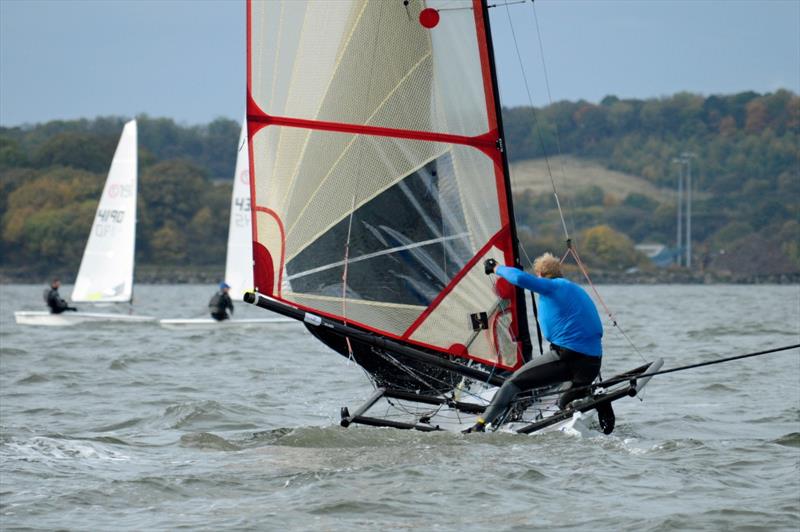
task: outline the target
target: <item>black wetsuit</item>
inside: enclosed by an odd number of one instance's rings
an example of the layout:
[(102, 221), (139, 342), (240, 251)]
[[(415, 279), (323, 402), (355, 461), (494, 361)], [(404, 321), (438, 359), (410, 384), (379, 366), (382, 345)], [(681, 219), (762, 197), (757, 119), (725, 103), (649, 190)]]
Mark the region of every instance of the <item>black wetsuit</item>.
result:
[[(209, 302), (209, 308), (212, 318), (218, 321), (222, 321), (230, 318), (233, 313), (233, 305), (230, 296), (224, 291), (221, 290), (213, 296)], [(229, 316), (227, 310), (231, 311)]]
[(50, 287), (49, 289), (45, 289), (44, 294), (44, 299), (49, 308), (51, 313), (58, 314), (68, 310), (73, 311), (77, 310), (76, 308), (70, 307), (66, 301), (62, 299), (58, 291), (58, 288)]

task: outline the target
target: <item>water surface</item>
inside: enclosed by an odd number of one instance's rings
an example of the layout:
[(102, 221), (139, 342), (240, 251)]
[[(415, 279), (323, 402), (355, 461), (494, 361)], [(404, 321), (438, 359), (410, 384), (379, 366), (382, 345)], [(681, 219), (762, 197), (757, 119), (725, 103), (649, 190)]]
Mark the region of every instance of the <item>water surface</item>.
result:
[[(337, 426), (340, 406), (357, 407), (373, 390), (363, 372), (320, 344), (295, 324), (269, 329), (170, 331), (154, 325), (97, 325), (65, 329), (16, 326), (12, 311), (39, 309), (42, 287), (26, 285), (0, 285), (0, 529), (173, 529), (364, 530), (797, 530), (800, 525), (800, 354), (797, 350), (657, 377), (647, 386), (644, 401), (628, 399), (615, 403), (618, 429), (611, 435), (542, 435), (413, 433), (389, 429)], [(600, 291), (643, 357), (664, 357), (666, 368), (800, 342), (800, 286), (604, 286)], [(213, 286), (137, 286), (136, 313), (172, 317), (203, 317)], [(606, 322), (604, 374), (640, 365), (642, 357)], [(239, 302), (236, 315), (265, 318), (269, 313)]]

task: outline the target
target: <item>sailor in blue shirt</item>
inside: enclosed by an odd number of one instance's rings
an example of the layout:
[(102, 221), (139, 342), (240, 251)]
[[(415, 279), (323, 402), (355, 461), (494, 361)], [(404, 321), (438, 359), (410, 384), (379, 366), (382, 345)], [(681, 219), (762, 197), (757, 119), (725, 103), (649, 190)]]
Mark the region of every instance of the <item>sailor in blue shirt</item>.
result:
[[(591, 384), (600, 372), (602, 352), (601, 340), (603, 333), (602, 324), (594, 303), (586, 292), (578, 285), (562, 277), (560, 261), (549, 252), (534, 260), (534, 276), (512, 267), (498, 266), (494, 259), (489, 259), (484, 263), (487, 275), (494, 273), (515, 285), (539, 294), (539, 319), (543, 335), (550, 343), (550, 351), (526, 363), (507, 379), (495, 395), (483, 415), (468, 432), (483, 431), (486, 425), (496, 420), (509, 406), (514, 397), (521, 392), (558, 383), (571, 382), (574, 389)], [(562, 395), (558, 406), (562, 408), (569, 402), (582, 394), (585, 390), (576, 390)], [(605, 433), (609, 421), (613, 430), (613, 420), (601, 414), (601, 425)]]

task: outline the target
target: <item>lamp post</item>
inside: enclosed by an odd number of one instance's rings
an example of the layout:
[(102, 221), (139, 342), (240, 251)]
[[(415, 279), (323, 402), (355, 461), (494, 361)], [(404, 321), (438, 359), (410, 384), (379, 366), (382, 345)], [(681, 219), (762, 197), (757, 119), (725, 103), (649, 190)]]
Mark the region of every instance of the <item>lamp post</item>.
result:
[(682, 226), (683, 208), (683, 160), (679, 158), (673, 158), (672, 163), (678, 165), (679, 172), (678, 177), (677, 200), (677, 224), (676, 247), (677, 251), (676, 256), (676, 262), (678, 266), (681, 266), (683, 250), (682, 243), (683, 230)]
[(681, 159), (687, 164), (687, 180), (686, 193), (687, 197), (686, 214), (686, 268), (691, 269), (692, 248), (691, 231), (691, 225), (692, 187), (692, 177), (691, 160), (697, 156), (691, 152), (682, 152)]

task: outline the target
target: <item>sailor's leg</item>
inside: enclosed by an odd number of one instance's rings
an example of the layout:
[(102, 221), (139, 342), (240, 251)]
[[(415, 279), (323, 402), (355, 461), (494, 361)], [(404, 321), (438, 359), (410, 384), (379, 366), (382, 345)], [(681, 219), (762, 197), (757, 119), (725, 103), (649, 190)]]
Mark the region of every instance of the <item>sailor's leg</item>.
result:
[(596, 357), (585, 355), (579, 353), (567, 352), (561, 357), (569, 366), (569, 370), (572, 375), (572, 389), (568, 390), (562, 394), (558, 401), (558, 407), (562, 409), (567, 406), (570, 402), (590, 394), (592, 392), (585, 386), (589, 386), (600, 373), (600, 357)]
[(480, 422), (485, 425), (493, 422), (499, 415), (503, 413), (513, 399), (522, 390), (510, 379), (503, 383), (501, 387), (496, 393), (487, 408), (479, 419)]
[(481, 418), (484, 424), (489, 424), (504, 412), (516, 395), (520, 392), (570, 379), (570, 374), (567, 366), (553, 350), (530, 361), (520, 368), (508, 379), (504, 383), (495, 395)]
[(599, 373), (601, 365), (601, 358), (581, 354), (572, 352), (567, 352), (562, 355), (562, 359), (568, 364), (572, 382), (572, 389), (568, 390), (559, 398), (558, 405), (562, 410), (571, 401), (590, 394), (590, 390), (584, 388), (592, 383)]

